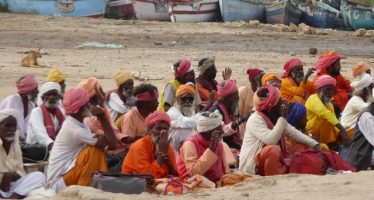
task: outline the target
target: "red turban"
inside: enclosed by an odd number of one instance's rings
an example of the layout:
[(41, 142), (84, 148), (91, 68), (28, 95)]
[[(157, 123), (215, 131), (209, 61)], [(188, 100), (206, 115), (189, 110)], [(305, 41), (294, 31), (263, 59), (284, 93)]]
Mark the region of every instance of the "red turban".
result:
[(89, 102), (89, 98), (90, 98), (88, 93), (86, 90), (78, 88), (75, 88), (67, 90), (64, 96), (62, 104), (66, 114), (76, 114), (82, 106), (83, 106)]
[(153, 101), (158, 99), (158, 91), (156, 90), (155, 89), (152, 96), (151, 92), (147, 91), (148, 92), (141, 93), (135, 96), (137, 101)]
[(16, 85), (18, 92), (18, 93), (23, 94), (27, 93), (33, 90), (38, 87), (38, 83), (33, 75), (29, 74), (24, 76), (17, 81)]
[(325, 51), (319, 58), (316, 66), (317, 70), (316, 69), (317, 74), (319, 74), (323, 72), (334, 63), (342, 58), (341, 57), (336, 51)]
[(179, 77), (183, 76), (194, 69), (192, 67), (191, 61), (186, 59), (182, 59), (180, 62), (178, 67), (176, 68), (174, 73), (175, 77)]
[(268, 84), (264, 86), (261, 88), (266, 88), (268, 89), (268, 93), (266, 97), (259, 97), (257, 94), (257, 92), (254, 94), (253, 101), (257, 111), (270, 111), (278, 102), (280, 98), (280, 94), (279, 90), (271, 85)]
[(262, 70), (255, 68), (248, 68), (247, 71), (247, 73), (249, 81), (252, 81), (256, 76), (262, 72), (263, 72)]
[(182, 85), (177, 89), (176, 93), (176, 97), (178, 97), (186, 93), (188, 93), (192, 95), (193, 97), (195, 93), (194, 87), (190, 84), (188, 83), (183, 85)]
[(171, 121), (169, 116), (165, 112), (157, 111), (156, 111), (151, 114), (150, 114), (146, 117), (145, 121), (147, 128), (151, 128), (154, 124), (161, 121), (166, 122), (167, 122), (170, 127), (170, 121)]
[(90, 97), (92, 97), (96, 95), (96, 90), (100, 89), (100, 84), (99, 80), (94, 77), (91, 77), (87, 79), (82, 81), (78, 84), (78, 88), (84, 89), (85, 90), (89, 93)]
[(293, 58), (289, 60), (288, 60), (286, 64), (285, 64), (283, 69), (285, 70), (281, 77), (281, 78), (285, 78), (289, 76), (290, 71), (294, 69), (294, 68), (301, 67), (299, 66), (303, 67), (303, 65), (302, 61), (298, 58)]
[(238, 89), (234, 80), (229, 79), (227, 80), (226, 80), (222, 83), (217, 85), (217, 95), (222, 98), (223, 98), (234, 93), (238, 91)]
[(336, 86), (336, 79), (328, 75), (323, 75), (321, 76), (320, 76), (316, 79), (315, 84), (316, 89), (318, 89), (328, 85), (331, 85)]

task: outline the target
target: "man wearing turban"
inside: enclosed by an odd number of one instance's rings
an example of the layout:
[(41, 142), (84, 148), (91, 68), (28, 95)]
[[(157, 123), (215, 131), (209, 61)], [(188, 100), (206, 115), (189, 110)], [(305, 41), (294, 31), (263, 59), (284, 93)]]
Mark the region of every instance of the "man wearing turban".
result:
[(17, 120), (19, 115), (17, 110), (13, 109), (5, 109), (0, 111), (0, 180), (1, 185), (0, 190), (0, 199), (22, 199), (26, 197), (28, 193), (36, 189), (44, 186), (45, 182), (45, 177), (43, 173), (39, 172), (34, 172), (27, 174), (26, 173), (23, 167), (22, 153), (17, 137), (16, 139)]
[(27, 126), (30, 115), (32, 109), (36, 107), (36, 101), (38, 93), (38, 83), (34, 76), (30, 74), (23, 76), (18, 80), (16, 84), (18, 92), (17, 94), (6, 97), (0, 104), (0, 110), (10, 108), (17, 109), (19, 117), (17, 121), (18, 125), (17, 128), (17, 132), (21, 141), (25, 140), (27, 133)]
[(277, 75), (273, 73), (265, 73), (261, 80), (261, 84), (264, 85), (268, 84), (279, 89), (281, 88), (281, 80), (278, 75)]
[[(161, 94), (159, 98), (159, 105), (158, 110), (167, 112), (175, 103), (176, 101), (176, 91), (180, 86), (181, 85), (185, 84), (188, 82), (195, 82), (195, 73), (190, 60), (186, 59), (182, 59), (173, 65), (174, 79), (168, 82), (165, 86), (164, 90)], [(199, 105), (201, 102), (200, 96), (196, 92), (195, 101), (196, 105)]]
[(61, 98), (63, 97), (65, 92), (66, 86), (65, 81), (65, 77), (61, 71), (57, 68), (52, 68), (49, 72), (47, 77), (47, 81), (50, 82), (54, 82), (59, 84), (61, 88)]
[(50, 150), (56, 137), (62, 126), (62, 124), (65, 118), (63, 109), (59, 107), (59, 101), (61, 97), (61, 89), (59, 84), (54, 82), (46, 82), (41, 87), (39, 96), (42, 98), (43, 103), (36, 108), (32, 110), (29, 121), (28, 126), (28, 133), (26, 139), (26, 143), (33, 144), (40, 144), (44, 146), (48, 146)]
[(306, 101), (305, 106), (307, 110), (307, 132), (309, 133), (320, 142), (328, 145), (330, 149), (334, 150), (338, 150), (340, 142), (349, 143), (349, 139), (347, 135), (346, 131), (337, 118), (335, 114), (334, 107), (331, 102), (336, 88), (336, 79), (328, 75), (320, 75), (315, 82), (315, 86), (317, 93), (310, 96)]
[(368, 64), (364, 63), (365, 62), (361, 62), (359, 63), (353, 67), (352, 72), (352, 76), (356, 79), (360, 79), (362, 75), (367, 74), (371, 75), (371, 70)]
[(135, 98), (133, 94), (134, 86), (134, 81), (132, 73), (124, 71), (122, 72), (118, 72), (115, 76), (115, 82), (118, 88), (114, 89), (110, 91), (105, 94), (105, 98), (107, 102), (109, 113), (110, 111), (111, 118), (115, 121), (122, 115), (128, 113), (126, 112), (130, 111), (132, 106), (134, 106), (135, 102)]
[(312, 94), (314, 93), (314, 85), (312, 81), (308, 81), (308, 78), (312, 75), (315, 70), (314, 68), (309, 68), (305, 76), (304, 77), (303, 64), (300, 59), (296, 58), (291, 58), (293, 59), (288, 60), (284, 67), (284, 72), (282, 76), (281, 91), (281, 98), (291, 102), (295, 102), (305, 104), (306, 99)]
[(341, 68), (340, 61), (341, 57), (336, 51), (332, 51), (328, 50), (330, 51), (326, 51), (318, 58), (316, 69), (317, 75), (316, 80), (319, 76), (324, 75), (328, 75), (336, 79), (336, 83), (335, 90), (333, 98), (333, 104), (335, 107), (335, 112), (339, 115), (344, 109), (350, 97), (351, 93), (350, 81), (346, 79), (343, 76), (340, 72)]
[(219, 181), (224, 174), (230, 173), (229, 164), (235, 163), (235, 159), (228, 146), (222, 141), (221, 137), (223, 133), (222, 126), (222, 116), (217, 109), (215, 112), (202, 112), (197, 114), (197, 134), (191, 136), (184, 142), (179, 151), (179, 155), (177, 159), (178, 168), (182, 177), (185, 178), (191, 177), (195, 175), (201, 175), (214, 182)]
[(148, 134), (131, 145), (130, 149), (123, 162), (122, 169), (122, 173), (142, 173), (151, 174), (155, 179), (164, 178), (170, 176), (178, 176), (176, 161), (174, 151), (172, 147), (169, 143), (169, 135), (168, 133), (170, 125), (170, 119), (168, 115), (164, 112), (156, 111), (146, 117), (145, 122)]
[[(63, 107), (67, 116), (58, 135), (57, 136), (50, 154), (47, 176), (47, 187), (55, 189), (58, 192), (67, 186), (74, 185), (90, 186), (91, 182), (91, 177), (92, 173), (97, 171), (106, 172), (107, 168), (105, 149), (115, 149), (117, 145), (115, 136), (112, 131), (110, 125), (106, 120), (103, 110), (98, 106), (91, 107), (89, 93), (85, 90), (79, 88), (77, 89), (68, 89), (63, 100)], [(97, 116), (104, 128), (104, 135), (94, 135), (88, 126), (84, 122), (84, 118), (91, 116), (91, 114)]]
[[(247, 128), (243, 140), (243, 144), (240, 151), (239, 166), (239, 170), (254, 174), (265, 176), (283, 174), (287, 173), (287, 167), (284, 160), (297, 151), (303, 150), (307, 147), (319, 150), (319, 143), (296, 129), (287, 122), (289, 102), (282, 102), (280, 98), (280, 93), (278, 89), (270, 85), (265, 85), (254, 94), (254, 105), (256, 109), (255, 113), (250, 116), (247, 122)], [(295, 142), (301, 144), (296, 144), (291, 148), (286, 148), (285, 140), (285, 136), (292, 138)]]

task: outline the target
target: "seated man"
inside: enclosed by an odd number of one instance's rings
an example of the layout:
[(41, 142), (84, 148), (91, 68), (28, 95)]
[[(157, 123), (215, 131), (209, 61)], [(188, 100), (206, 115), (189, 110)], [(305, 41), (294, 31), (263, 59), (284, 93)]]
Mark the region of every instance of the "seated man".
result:
[[(287, 173), (287, 167), (284, 159), (295, 152), (306, 149), (305, 146), (319, 150), (319, 146), (318, 142), (299, 131), (289, 124), (287, 122), (289, 103), (280, 101), (280, 93), (278, 89), (270, 85), (265, 85), (256, 92), (254, 96), (254, 104), (256, 107), (256, 112), (250, 116), (247, 122), (247, 126), (243, 141), (243, 144), (240, 152), (239, 165), (239, 170), (254, 174), (255, 173), (264, 176), (283, 174)], [(286, 148), (285, 140), (284, 136), (285, 136), (300, 144), (296, 144), (290, 148)]]
[(122, 173), (147, 173), (152, 174), (153, 178), (157, 179), (162, 178), (169, 176), (178, 176), (176, 165), (176, 161), (173, 149), (169, 143), (168, 135), (168, 131), (170, 126), (170, 118), (165, 112), (156, 111), (147, 117), (145, 121), (148, 132), (148, 134), (131, 145), (130, 149), (128, 153), (123, 162), (122, 169)]
[[(67, 116), (55, 141), (49, 159), (49, 163), (47, 175), (47, 187), (51, 187), (58, 192), (67, 186), (74, 185), (78, 185), (89, 186), (91, 183), (91, 174), (96, 171), (107, 172), (107, 166), (104, 149), (107, 147), (111, 149), (117, 148), (115, 135), (113, 133), (104, 113), (102, 109), (96, 106), (90, 109), (89, 96), (88, 92), (82, 89), (68, 89), (63, 100), (63, 106)], [(104, 135), (93, 135), (88, 126), (83, 123), (83, 120), (91, 115), (91, 113), (97, 116), (104, 128)]]
[(308, 78), (312, 75), (315, 70), (314, 68), (309, 68), (306, 75), (304, 77), (303, 64), (300, 59), (296, 58), (291, 58), (284, 66), (285, 71), (282, 76), (281, 93), (281, 98), (288, 101), (292, 102), (296, 102), (304, 104), (306, 100), (310, 95), (314, 93), (314, 85), (312, 81), (308, 81)]
[(18, 139), (15, 138), (17, 126), (18, 111), (13, 109), (5, 109), (0, 111), (0, 180), (0, 199), (6, 198), (7, 199), (23, 199), (33, 190), (44, 186), (45, 181), (45, 177), (43, 173), (39, 172), (33, 172), (26, 175), (23, 167), (22, 154), (21, 149), (18, 143)]
[(369, 74), (365, 74), (361, 76), (360, 76), (359, 80), (357, 80), (351, 83), (351, 87), (354, 88), (353, 96), (351, 97), (342, 113), (341, 122), (342, 125), (346, 130), (349, 138), (352, 139), (354, 132), (356, 132), (354, 128), (355, 128), (357, 121), (358, 118), (361, 112), (372, 102), (373, 102), (372, 94), (372, 90), (374, 86), (373, 80), (371, 76)]
[(115, 81), (118, 88), (114, 89), (110, 91), (105, 94), (105, 98), (107, 103), (109, 112), (110, 112), (111, 118), (115, 121), (122, 115), (127, 113), (132, 107), (135, 103), (135, 99), (133, 94), (134, 86), (134, 80), (132, 74), (129, 72), (118, 72), (115, 76)]
[(26, 75), (22, 77), (17, 81), (17, 86), (18, 94), (12, 95), (5, 98), (0, 104), (0, 110), (10, 108), (17, 109), (19, 117), (17, 121), (18, 124), (17, 129), (17, 133), (21, 141), (23, 141), (26, 139), (27, 131), (27, 126), (30, 115), (32, 109), (36, 107), (36, 100), (38, 93), (38, 84), (36, 80), (33, 75)]
[(349, 143), (349, 139), (347, 135), (346, 131), (337, 118), (334, 111), (334, 107), (331, 102), (335, 89), (337, 80), (328, 75), (321, 75), (315, 82), (315, 86), (317, 93), (310, 96), (306, 102), (305, 106), (307, 110), (307, 126), (306, 128), (309, 133), (320, 142), (328, 145), (330, 149), (334, 150), (338, 150), (339, 144), (342, 140), (345, 143)]
[(33, 144), (40, 144), (46, 146), (51, 149), (54, 141), (61, 128), (63, 122), (65, 118), (63, 109), (59, 107), (59, 103), (61, 91), (60, 85), (54, 82), (46, 82), (41, 88), (40, 95), (44, 103), (31, 111), (28, 127), (28, 133), (26, 139), (26, 143)]
[(65, 92), (66, 86), (65, 81), (65, 77), (62, 73), (58, 68), (52, 68), (49, 72), (47, 77), (47, 81), (50, 82), (54, 82), (59, 84), (61, 88), (61, 98), (63, 97)]
[(231, 163), (235, 160), (229, 148), (221, 139), (223, 132), (221, 122), (222, 124), (222, 116), (217, 110), (212, 113), (208, 112), (197, 113), (197, 131), (198, 133), (188, 138), (179, 150), (179, 156), (177, 160), (179, 170), (183, 178), (191, 177), (198, 174), (204, 176), (214, 182), (219, 181), (223, 175), (230, 172), (229, 165)]
[(194, 108), (193, 104), (195, 91), (193, 85), (186, 84), (179, 87), (176, 92), (177, 101), (177, 105), (170, 108), (167, 113), (171, 120), (171, 125), (169, 135), (170, 140), (171, 138), (171, 143), (175, 151), (178, 152), (181, 144), (183, 143), (183, 141), (194, 133), (194, 129), (196, 129), (196, 117)]
[(263, 86), (267, 84), (272, 85), (272, 86), (277, 88), (280, 89), (281, 87), (281, 80), (278, 75), (277, 75), (273, 73), (265, 73), (261, 80), (261, 83)]
[(362, 75), (367, 74), (371, 75), (371, 70), (369, 66), (365, 63), (363, 62), (361, 62), (359, 63), (353, 67), (352, 72), (352, 76), (356, 79), (360, 79)]

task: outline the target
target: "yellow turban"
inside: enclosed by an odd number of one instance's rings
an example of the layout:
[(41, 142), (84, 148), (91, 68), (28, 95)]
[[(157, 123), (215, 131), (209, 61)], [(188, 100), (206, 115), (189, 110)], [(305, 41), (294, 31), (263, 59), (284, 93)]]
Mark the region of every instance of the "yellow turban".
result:
[(125, 72), (117, 72), (114, 78), (115, 78), (115, 82), (117, 85), (118, 86), (122, 85), (122, 84), (131, 79), (133, 79), (133, 77), (132, 73), (124, 71)]
[(270, 80), (277, 80), (281, 81), (281, 80), (276, 74), (272, 73), (267, 73), (262, 77), (261, 81), (262, 85), (265, 85), (267, 81), (268, 82)]
[(52, 68), (49, 72), (48, 74), (47, 81), (52, 82), (60, 83), (61, 82), (65, 80), (65, 78), (61, 71), (60, 70), (56, 68)]
[(97, 90), (101, 88), (99, 80), (94, 77), (92, 77), (87, 79), (86, 79), (82, 81), (78, 84), (78, 88), (86, 90), (89, 93), (90, 97), (90, 98), (96, 95), (96, 88)]

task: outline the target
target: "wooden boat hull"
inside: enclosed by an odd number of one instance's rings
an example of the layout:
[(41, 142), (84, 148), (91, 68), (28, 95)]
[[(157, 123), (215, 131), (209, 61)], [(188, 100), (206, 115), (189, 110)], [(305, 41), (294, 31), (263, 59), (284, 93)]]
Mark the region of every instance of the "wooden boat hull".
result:
[(266, 22), (266, 13), (265, 8), (266, 4), (256, 3), (244, 0), (219, 0), (221, 15), (224, 22), (237, 21), (243, 20), (245, 21), (254, 20), (258, 20), (262, 22)]
[(195, 2), (169, 2), (169, 12), (170, 18), (172, 22), (182, 22), (189, 23), (206, 22), (217, 21), (219, 16), (219, 7), (218, 0), (201, 0), (203, 1)]
[(166, 0), (132, 0), (134, 10), (136, 18), (139, 20), (154, 21), (170, 21), (170, 19), (168, 11), (168, 5)]
[(109, 18), (124, 19), (128, 19), (135, 18), (135, 14), (133, 6), (131, 0), (109, 0), (108, 3), (108, 7), (105, 14), (105, 17)]
[(9, 12), (16, 13), (30, 14), (34, 14), (46, 16), (57, 16), (80, 17), (103, 17), (107, 3), (107, 0), (74, 0), (69, 2), (61, 0), (66, 3), (61, 3), (57, 0), (0, 0), (0, 4), (7, 4)]
[(288, 25), (291, 23), (298, 25), (301, 21), (301, 17), (302, 13), (298, 8), (289, 3), (288, 3), (281, 2), (276, 4), (266, 6), (266, 19), (267, 23), (274, 24), (283, 24)]
[(347, 2), (343, 1), (342, 3), (341, 10), (344, 22), (347, 27), (356, 30), (361, 28), (370, 29), (374, 29), (374, 13), (373, 8), (365, 6), (354, 4), (348, 4)]
[(299, 7), (302, 11), (302, 14), (301, 21), (310, 26), (311, 26), (319, 28), (335, 28), (339, 26), (339, 23), (338, 23), (336, 14), (327, 10), (321, 9), (314, 9), (313, 11)]

